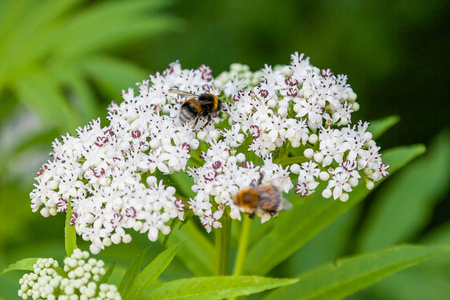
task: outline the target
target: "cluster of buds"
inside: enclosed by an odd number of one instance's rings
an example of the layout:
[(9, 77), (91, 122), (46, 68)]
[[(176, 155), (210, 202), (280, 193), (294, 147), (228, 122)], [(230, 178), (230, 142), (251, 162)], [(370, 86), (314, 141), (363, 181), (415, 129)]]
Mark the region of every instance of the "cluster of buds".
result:
[(25, 274), (20, 280), (21, 287), (18, 293), (19, 297), (26, 299), (30, 297), (33, 299), (52, 299), (65, 300), (78, 299), (82, 300), (93, 299), (112, 299), (116, 300), (121, 299), (116, 286), (104, 283), (98, 284), (102, 276), (106, 273), (103, 261), (89, 258), (89, 252), (76, 249), (72, 255), (64, 259), (64, 274), (59, 270), (57, 261), (51, 258), (41, 258), (33, 265), (34, 273)]

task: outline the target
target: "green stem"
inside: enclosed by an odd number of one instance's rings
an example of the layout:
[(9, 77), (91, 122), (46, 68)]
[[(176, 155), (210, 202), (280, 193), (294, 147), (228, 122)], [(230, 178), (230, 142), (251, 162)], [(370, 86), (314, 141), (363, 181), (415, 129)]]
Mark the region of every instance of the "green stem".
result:
[(216, 254), (215, 263), (215, 272), (214, 270), (216, 276), (224, 275), (228, 275), (229, 270), (230, 248), (231, 224), (231, 219), (225, 212), (221, 220), (222, 222), (222, 228), (216, 229), (215, 234), (215, 250)]
[(283, 165), (281, 166), (286, 166), (294, 163), (298, 163), (299, 164), (303, 162), (309, 161), (309, 159), (304, 156), (298, 156), (296, 157), (287, 157), (283, 159), (277, 160), (274, 162)]
[(247, 215), (245, 215), (242, 222), (240, 235), (238, 249), (234, 267), (233, 275), (238, 276), (243, 274), (245, 264), (246, 260), (248, 247), (250, 238), (250, 233), (251, 229), (252, 221)]

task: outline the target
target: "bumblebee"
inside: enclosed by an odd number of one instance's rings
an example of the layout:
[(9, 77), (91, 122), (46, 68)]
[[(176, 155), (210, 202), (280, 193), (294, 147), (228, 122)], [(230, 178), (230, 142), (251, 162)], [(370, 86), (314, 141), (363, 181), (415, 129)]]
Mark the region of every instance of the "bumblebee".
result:
[(184, 97), (191, 97), (182, 104), (179, 116), (180, 122), (184, 124), (194, 119), (195, 119), (193, 130), (194, 130), (200, 118), (206, 118), (206, 122), (201, 129), (202, 131), (212, 120), (212, 115), (222, 110), (222, 102), (216, 95), (209, 93), (205, 93), (198, 95), (186, 92), (176, 89), (169, 89), (169, 92), (180, 95)]
[(254, 214), (269, 213), (275, 217), (279, 211), (289, 210), (293, 207), (291, 203), (281, 197), (281, 193), (277, 187), (271, 184), (262, 184), (263, 175), (261, 172), (259, 180), (255, 183), (254, 181), (249, 187), (242, 188), (234, 198), (233, 200), (236, 205), (243, 209), (244, 212), (248, 214), (250, 218), (254, 218)]

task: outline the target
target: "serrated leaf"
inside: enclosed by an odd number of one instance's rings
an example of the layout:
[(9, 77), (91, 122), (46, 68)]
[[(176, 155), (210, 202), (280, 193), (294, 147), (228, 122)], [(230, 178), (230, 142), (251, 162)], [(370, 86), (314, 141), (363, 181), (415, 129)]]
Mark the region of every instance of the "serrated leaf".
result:
[(360, 250), (365, 251), (373, 251), (406, 241), (424, 229), (430, 221), (434, 207), (439, 200), (443, 197), (448, 190), (450, 181), (450, 154), (450, 132), (439, 135), (426, 155), (420, 158), (409, 165), (384, 186), (382, 190), (375, 199), (366, 223), (361, 232), (361, 243)]
[(287, 279), (269, 278), (253, 276), (218, 276), (214, 277), (201, 277), (177, 280), (165, 283), (150, 293), (145, 299), (156, 299), (160, 300), (165, 299), (184, 299), (182, 300), (194, 299), (198, 300), (205, 299), (222, 299), (232, 297), (248, 295), (275, 288), (292, 284), (298, 281), (295, 279)]
[(76, 235), (75, 226), (71, 226), (70, 223), (70, 219), (72, 215), (71, 201), (68, 202), (68, 207), (66, 213), (65, 227), (64, 231), (65, 241), (65, 246), (66, 256), (69, 257), (73, 254), (74, 250), (77, 249), (76, 240)]
[[(246, 265), (247, 273), (252, 274), (264, 275), (274, 267), (283, 261), (287, 258), (344, 212), (348, 210), (367, 196), (371, 192), (363, 186), (359, 185), (350, 194), (350, 198), (348, 202), (344, 203), (330, 199), (323, 199), (319, 193), (311, 195), (312, 197), (301, 203), (295, 204), (293, 209), (283, 213), (275, 220), (275, 228), (267, 236), (262, 239), (250, 249)], [(402, 147), (387, 151), (383, 155), (383, 161), (391, 165), (390, 172), (392, 173), (403, 166), (413, 158), (423, 153), (425, 148), (421, 145)]]
[(168, 266), (174, 257), (178, 250), (186, 241), (184, 241), (170, 247), (157, 256), (150, 264), (146, 266), (142, 272), (137, 276), (128, 295), (128, 299), (136, 299), (142, 296), (152, 284), (159, 276)]
[(140, 271), (141, 265), (142, 262), (146, 254), (150, 247), (151, 246), (149, 246), (142, 251), (138, 254), (138, 255), (133, 261), (129, 268), (127, 270), (119, 285), (118, 289), (121, 295), (124, 300), (127, 299), (129, 291), (133, 285), (136, 278)]
[(370, 121), (370, 125), (368, 129), (368, 131), (372, 133), (374, 139), (376, 139), (389, 129), (400, 121), (400, 120), (399, 116), (393, 115), (392, 116), (388, 116), (384, 118), (372, 121)]
[(18, 270), (33, 271), (33, 266), (37, 261), (37, 260), (41, 258), (28, 258), (15, 262), (17, 263), (12, 264), (6, 268), (1, 271), (0, 275), (2, 275), (10, 271)]
[(300, 283), (291, 286), (283, 288), (272, 293), (264, 299), (312, 299), (316, 300), (323, 299), (329, 300), (336, 299), (341, 299), (367, 287), (383, 278), (403, 269), (425, 261), (450, 249), (449, 247), (431, 247), (406, 245), (391, 248), (377, 252), (339, 260), (336, 264), (329, 264), (300, 275)]

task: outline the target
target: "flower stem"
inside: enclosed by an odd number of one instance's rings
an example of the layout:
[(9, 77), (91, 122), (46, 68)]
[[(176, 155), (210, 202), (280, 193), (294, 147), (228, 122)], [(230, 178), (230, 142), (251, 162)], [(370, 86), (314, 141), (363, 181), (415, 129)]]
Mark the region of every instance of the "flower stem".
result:
[(216, 253), (215, 264), (215, 272), (214, 270), (216, 276), (224, 275), (228, 275), (229, 270), (230, 248), (231, 224), (231, 218), (225, 214), (224, 214), (222, 218), (222, 228), (216, 229), (215, 234), (215, 249)]
[(245, 262), (246, 262), (247, 253), (249, 242), (252, 220), (246, 215), (245, 215), (242, 222), (240, 236), (239, 243), (236, 260), (235, 261), (233, 275), (238, 276), (243, 274)]

